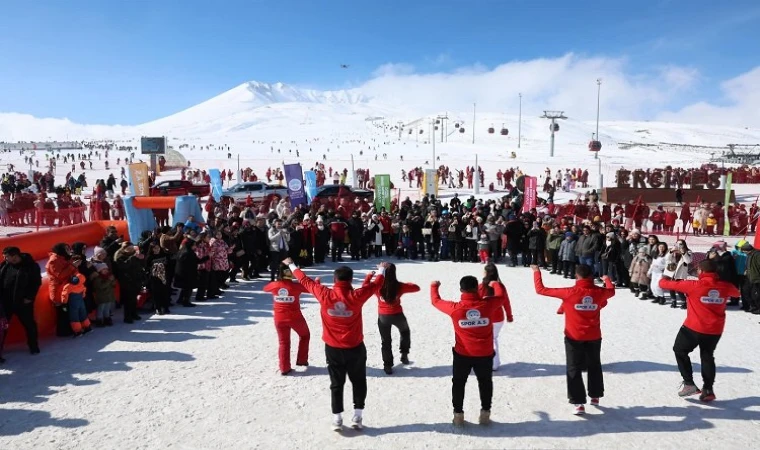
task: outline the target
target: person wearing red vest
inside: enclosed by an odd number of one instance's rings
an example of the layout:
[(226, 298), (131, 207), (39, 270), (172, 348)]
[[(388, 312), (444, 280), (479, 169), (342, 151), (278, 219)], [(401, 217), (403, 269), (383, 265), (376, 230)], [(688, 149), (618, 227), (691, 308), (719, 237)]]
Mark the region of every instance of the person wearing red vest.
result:
[(546, 288), (543, 283), (539, 267), (532, 264), (536, 294), (562, 299), (561, 309), (565, 317), (565, 348), (567, 365), (566, 374), (569, 403), (574, 405), (576, 415), (585, 415), (586, 393), (582, 373), (584, 367), (588, 373), (588, 392), (592, 405), (599, 406), (599, 400), (604, 394), (603, 374), (600, 357), (602, 339), (600, 321), (601, 309), (607, 306), (608, 299), (615, 295), (615, 288), (608, 276), (604, 276), (605, 287), (599, 287), (594, 284), (593, 269), (586, 264), (578, 264), (575, 269), (576, 285), (568, 288)]
[[(732, 297), (741, 296), (738, 290), (733, 284), (719, 280), (716, 262), (708, 259), (700, 262), (698, 269), (698, 281), (684, 280), (675, 281), (664, 275), (659, 284), (662, 289), (680, 292), (687, 296), (687, 317), (676, 337), (673, 348), (680, 373), (683, 378), (683, 386), (678, 394), (682, 397), (700, 394), (700, 401), (707, 402), (715, 399), (713, 388), (716, 370), (714, 358), (714, 352), (724, 330), (727, 301)], [(693, 371), (689, 354), (699, 346), (702, 367), (703, 389), (698, 389), (693, 380)]]
[(320, 311), (323, 327), (323, 338), (328, 369), (331, 382), (331, 398), (333, 418), (332, 426), (334, 431), (341, 431), (343, 427), (342, 412), (344, 411), (343, 394), (346, 376), (350, 379), (353, 389), (354, 412), (351, 427), (356, 430), (361, 430), (367, 390), (366, 373), (366, 350), (363, 333), (362, 308), (369, 298), (377, 292), (383, 284), (385, 271), (388, 267), (388, 263), (379, 263), (377, 277), (368, 285), (354, 290), (351, 284), (354, 272), (350, 267), (342, 266), (335, 269), (333, 287), (329, 288), (305, 275), (293, 262), (292, 258), (287, 258), (282, 262), (287, 265), (304, 288), (316, 298), (320, 305)]
[(278, 281), (271, 282), (264, 286), (263, 290), (273, 295), (274, 322), (279, 342), (279, 367), (282, 375), (287, 375), (292, 372), (290, 361), (290, 344), (291, 330), (296, 332), (299, 337), (298, 353), (296, 359), (296, 366), (308, 366), (308, 355), (310, 336), (308, 325), (302, 314), (300, 307), (300, 295), (307, 292), (301, 284), (293, 282), (293, 274), (287, 266), (281, 265)]
[(494, 353), (493, 342), (493, 321), (497, 310), (502, 309), (506, 295), (502, 284), (492, 281), (490, 287), (494, 289), (494, 295), (490, 297), (481, 297), (478, 293), (478, 280), (472, 276), (463, 276), (460, 281), (460, 302), (442, 300), (439, 293), (440, 281), (432, 281), (430, 291), (431, 299), (433, 306), (450, 317), (453, 323), (455, 335), (455, 345), (452, 350), (453, 355), (452, 402), (454, 410), (453, 422), (455, 426), (464, 426), (464, 414), (463, 407), (466, 383), (470, 373), (474, 370), (479, 386), (481, 405), (479, 423), (483, 425), (489, 424), (493, 392), (492, 369)]
[[(497, 371), (500, 366), (499, 345), (498, 339), (506, 317), (507, 322), (513, 322), (513, 318), (510, 299), (504, 286), (504, 306), (496, 310), (492, 321), (493, 325), (493, 340), (494, 348), (493, 371)], [(494, 263), (490, 262), (484, 266), (484, 276), (482, 281), (478, 288), (478, 292), (481, 297), (488, 297), (494, 295), (494, 290), (490, 287), (490, 283), (494, 281), (501, 283), (497, 267)]]
[[(404, 294), (418, 292), (421, 288), (415, 284), (398, 282), (396, 275), (396, 268), (395, 264), (389, 264), (385, 272), (385, 279), (377, 294), (378, 304), (378, 326), (381, 339), (381, 350), (384, 370), (387, 375), (393, 374), (392, 329), (393, 325), (398, 329), (401, 336), (400, 348), (402, 364), (409, 364), (408, 354), (410, 349), (410, 329), (401, 305), (401, 298)], [(375, 272), (370, 272), (365, 278), (363, 286), (370, 285)]]

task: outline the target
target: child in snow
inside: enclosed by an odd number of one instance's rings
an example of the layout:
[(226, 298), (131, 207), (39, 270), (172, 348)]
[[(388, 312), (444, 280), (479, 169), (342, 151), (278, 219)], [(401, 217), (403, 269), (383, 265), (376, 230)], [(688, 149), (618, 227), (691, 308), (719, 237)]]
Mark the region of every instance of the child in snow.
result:
[(668, 247), (666, 243), (659, 243), (657, 246), (657, 252), (653, 260), (647, 273), (650, 279), (650, 288), (655, 298), (651, 301), (654, 303), (665, 304), (665, 293), (659, 285), (667, 265), (668, 257)]
[(716, 231), (715, 229), (717, 225), (717, 221), (714, 215), (715, 214), (710, 213), (706, 221), (706, 225), (707, 235), (710, 236), (714, 236)]
[(84, 300), (86, 289), (84, 285), (84, 278), (80, 273), (76, 273), (63, 288), (61, 297), (64, 309), (68, 308), (68, 312), (71, 328), (74, 333), (74, 337), (78, 337), (91, 331), (90, 323), (88, 318)]
[(116, 301), (115, 294), (115, 278), (105, 263), (100, 263), (95, 265), (97, 273), (92, 278), (92, 285), (94, 292), (94, 299), (97, 306), (97, 314), (95, 323), (95, 327), (112, 326), (113, 322), (111, 316)]
[(575, 252), (576, 241), (575, 236), (572, 232), (565, 232), (565, 239), (560, 246), (559, 257), (562, 262), (563, 272), (563, 277), (566, 279), (571, 279), (574, 274), (575, 262), (576, 257)]
[(701, 224), (700, 220), (695, 216), (693, 220), (692, 225), (693, 235), (696, 236), (700, 234)]
[(477, 243), (477, 247), (480, 260), (481, 263), (484, 264), (488, 262), (489, 256), (489, 242), (487, 234), (480, 234), (480, 238)]
[(652, 261), (647, 251), (646, 247), (640, 247), (636, 256), (634, 256), (629, 269), (630, 281), (631, 279), (630, 289), (635, 295), (638, 298), (640, 294), (648, 292), (648, 287), (651, 281), (648, 274)]

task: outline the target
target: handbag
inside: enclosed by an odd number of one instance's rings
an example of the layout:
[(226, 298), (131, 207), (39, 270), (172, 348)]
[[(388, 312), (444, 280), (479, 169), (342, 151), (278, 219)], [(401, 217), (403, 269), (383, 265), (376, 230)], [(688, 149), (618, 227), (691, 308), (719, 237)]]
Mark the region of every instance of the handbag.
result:
[(670, 272), (675, 272), (677, 268), (677, 264), (675, 263), (670, 263), (666, 265), (666, 270)]

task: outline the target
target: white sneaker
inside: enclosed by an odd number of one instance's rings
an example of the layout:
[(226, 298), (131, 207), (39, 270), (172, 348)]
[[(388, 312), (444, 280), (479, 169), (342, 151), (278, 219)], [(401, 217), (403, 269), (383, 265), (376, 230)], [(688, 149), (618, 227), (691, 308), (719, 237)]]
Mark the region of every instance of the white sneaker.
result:
[(574, 415), (579, 415), (577, 416), (584, 415), (585, 415), (585, 406), (582, 404), (577, 404), (575, 405), (574, 406)]
[(351, 428), (355, 430), (362, 430), (363, 428), (362, 421), (362, 417), (358, 416), (354, 416), (352, 419), (351, 424)]
[(338, 432), (342, 431), (343, 427), (343, 423), (342, 416), (338, 416), (333, 418), (332, 425), (332, 430)]

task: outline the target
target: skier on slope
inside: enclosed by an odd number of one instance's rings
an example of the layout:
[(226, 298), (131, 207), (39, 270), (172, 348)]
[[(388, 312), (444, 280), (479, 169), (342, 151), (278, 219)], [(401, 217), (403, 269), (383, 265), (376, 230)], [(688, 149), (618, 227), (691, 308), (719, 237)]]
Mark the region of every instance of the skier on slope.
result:
[(460, 279), (460, 302), (442, 300), (439, 293), (440, 281), (432, 281), (430, 291), (431, 299), (433, 306), (450, 317), (453, 323), (455, 334), (455, 344), (453, 352), (452, 402), (454, 410), (453, 424), (458, 427), (464, 426), (464, 413), (463, 408), (466, 382), (471, 371), (475, 372), (478, 382), (481, 405), (479, 424), (484, 425), (490, 424), (490, 412), (492, 404), (493, 386), (493, 328), (492, 323), (497, 309), (502, 308), (506, 297), (503, 287), (500, 282), (491, 282), (490, 286), (494, 291), (494, 297), (481, 297), (478, 293), (478, 280), (472, 276), (465, 276)]
[(272, 294), (274, 303), (274, 320), (279, 342), (279, 349), (278, 354), (280, 371), (282, 375), (287, 375), (292, 372), (290, 361), (290, 340), (291, 330), (296, 332), (299, 337), (298, 353), (296, 360), (296, 366), (308, 366), (308, 357), (310, 334), (308, 326), (301, 311), (299, 299), (300, 295), (307, 292), (302, 285), (294, 282), (291, 270), (286, 266), (280, 265), (278, 281), (273, 281), (264, 286), (263, 290)]
[[(387, 375), (393, 374), (393, 365), (392, 338), (391, 331), (393, 325), (397, 328), (401, 336), (400, 348), (402, 364), (409, 364), (408, 354), (410, 349), (410, 329), (401, 305), (401, 298), (404, 294), (417, 292), (421, 291), (417, 284), (399, 282), (396, 277), (396, 268), (395, 264), (390, 264), (385, 273), (384, 282), (377, 294), (378, 304), (378, 327), (382, 342), (381, 349), (384, 370)], [(369, 286), (375, 272), (369, 272), (364, 281), (363, 286)]]
[(331, 398), (333, 418), (332, 426), (334, 431), (342, 431), (343, 427), (342, 413), (344, 409), (343, 404), (343, 390), (347, 375), (353, 386), (354, 413), (351, 426), (356, 430), (362, 430), (363, 414), (367, 392), (366, 373), (366, 350), (363, 333), (362, 308), (369, 298), (376, 293), (382, 285), (388, 264), (383, 262), (378, 265), (377, 277), (367, 286), (354, 290), (352, 286), (353, 270), (346, 266), (338, 267), (334, 272), (334, 288), (326, 287), (305, 275), (293, 262), (290, 257), (282, 261), (290, 268), (296, 278), (308, 292), (315, 296), (320, 304), (326, 357), (331, 383)]
[(615, 288), (608, 276), (604, 277), (605, 287), (594, 286), (593, 270), (589, 265), (579, 264), (575, 267), (576, 285), (568, 288), (546, 288), (543, 284), (540, 268), (536, 265), (531, 265), (534, 275), (534, 283), (537, 294), (561, 299), (565, 320), (565, 347), (567, 363), (566, 373), (569, 402), (575, 406), (574, 415), (585, 415), (586, 391), (583, 381), (582, 369), (588, 369), (588, 391), (592, 406), (599, 406), (599, 400), (604, 394), (603, 372), (600, 359), (601, 343), (600, 311), (607, 305), (609, 299), (615, 295)]
[[(714, 351), (722, 335), (725, 324), (725, 313), (727, 302), (730, 298), (740, 296), (739, 290), (731, 283), (719, 280), (716, 263), (712, 260), (704, 260), (699, 264), (698, 271), (699, 281), (673, 280), (664, 275), (658, 284), (662, 289), (680, 292), (686, 294), (687, 308), (687, 316), (677, 335), (673, 348), (680, 373), (683, 379), (683, 385), (678, 395), (682, 397), (700, 394), (700, 401), (707, 402), (715, 399), (713, 388), (716, 371), (714, 357)], [(694, 384), (692, 366), (688, 355), (699, 346), (702, 368), (703, 386), (701, 390)]]

